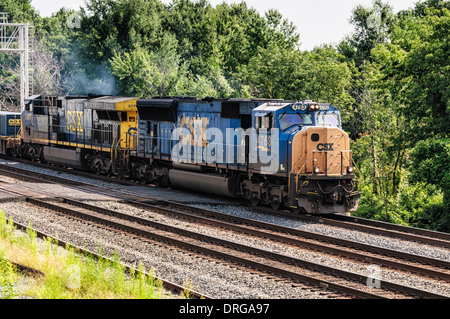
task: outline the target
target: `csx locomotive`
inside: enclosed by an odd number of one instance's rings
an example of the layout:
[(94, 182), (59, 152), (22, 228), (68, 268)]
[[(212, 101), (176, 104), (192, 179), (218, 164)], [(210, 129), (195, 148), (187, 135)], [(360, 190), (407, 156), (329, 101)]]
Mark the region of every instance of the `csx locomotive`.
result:
[(246, 198), (251, 205), (269, 205), (275, 209), (286, 207), (298, 212), (314, 214), (343, 213), (356, 210), (360, 196), (357, 186), (348, 135), (342, 130), (340, 113), (338, 109), (329, 104), (306, 101), (291, 101), (256, 99), (224, 99), (181, 97), (142, 99), (130, 97), (100, 96), (31, 96), (26, 102), (25, 110), (21, 115), (20, 136), (2, 136), (0, 152), (23, 157), (35, 161), (48, 162), (93, 171), (99, 174), (114, 175), (156, 185), (190, 189), (224, 196)]

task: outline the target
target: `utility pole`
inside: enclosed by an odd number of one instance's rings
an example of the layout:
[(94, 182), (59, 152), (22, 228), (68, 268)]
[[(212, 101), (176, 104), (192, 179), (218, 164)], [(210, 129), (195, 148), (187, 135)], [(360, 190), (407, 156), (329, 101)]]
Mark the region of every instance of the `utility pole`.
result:
[(28, 23), (8, 23), (8, 17), (6, 12), (0, 12), (0, 51), (15, 53), (20, 53), (20, 102), (21, 112), (23, 112), (25, 108), (25, 99), (32, 95), (32, 68), (30, 56), (33, 51), (32, 48), (33, 43), (30, 30), (34, 27)]

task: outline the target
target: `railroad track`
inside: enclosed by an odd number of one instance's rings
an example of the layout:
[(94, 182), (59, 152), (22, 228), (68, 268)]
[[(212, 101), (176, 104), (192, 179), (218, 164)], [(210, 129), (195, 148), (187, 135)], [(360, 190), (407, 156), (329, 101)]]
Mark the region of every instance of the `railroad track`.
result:
[[(279, 211), (264, 207), (258, 207), (251, 209), (257, 213), (288, 218), (293, 220), (308, 221), (349, 229), (351, 229), (412, 241), (441, 247), (450, 248), (450, 234), (423, 229), (415, 228), (351, 216), (339, 215), (326, 215), (317, 216), (297, 214), (285, 211)], [(17, 176), (17, 173), (23, 172), (24, 178), (28, 178), (32, 181), (46, 181), (75, 186), (91, 187), (92, 185), (71, 180), (55, 176), (51, 176), (27, 170), (23, 170), (0, 164), (0, 174)], [(77, 170), (75, 174), (90, 178), (99, 179), (106, 182), (113, 183), (119, 183), (122, 185), (136, 186), (137, 184), (131, 181), (113, 179)], [(132, 199), (141, 200), (144, 194), (140, 196), (134, 192), (132, 193), (121, 190), (120, 192), (109, 190), (113, 195), (122, 197), (126, 194)], [(60, 172), (73, 173), (74, 171), (59, 167), (55, 167), (39, 163), (34, 164), (47, 169), (55, 169)], [(29, 164), (29, 161), (21, 161)], [(163, 198), (160, 202), (164, 202)]]
[[(14, 226), (24, 231), (31, 230), (36, 233), (39, 238), (45, 239), (50, 239), (58, 245), (64, 248), (72, 248), (76, 252), (93, 258), (105, 260), (116, 263), (118, 262), (107, 257), (65, 241), (61, 239), (40, 231), (29, 226), (13, 221)], [(161, 278), (155, 277), (155, 281), (161, 281), (163, 286), (167, 289), (178, 294), (184, 293), (189, 291), (190, 298), (197, 299), (213, 299), (212, 297), (187, 288)], [(23, 192), (18, 192), (4, 187), (6, 186), (0, 183), (0, 191), (16, 196), (25, 201), (30, 201), (37, 200), (26, 196), (28, 195)], [(136, 269), (125, 264), (121, 264), (129, 273), (137, 273), (141, 270)], [(41, 273), (40, 271), (29, 268), (29, 270), (24, 266), (18, 265), (18, 268), (31, 273)], [(151, 276), (147, 273), (143, 273), (147, 276)]]
[[(26, 198), (29, 203), (83, 220), (88, 221), (143, 238), (166, 243), (181, 248), (230, 262), (239, 264), (258, 271), (262, 271), (292, 280), (315, 285), (360, 298), (444, 298), (444, 296), (384, 281), (380, 281), (380, 289), (375, 291), (367, 287), (367, 283), (371, 278), (357, 274), (313, 263), (296, 258), (229, 241), (176, 227), (127, 214), (105, 209), (83, 203), (77, 203), (72, 200), (62, 199), (63, 205), (38, 199)], [(69, 207), (76, 204), (76, 209)]]
[[(422, 273), (424, 272), (421, 266), (417, 266), (411, 265), (405, 268), (405, 265), (395, 261), (387, 261), (377, 257), (368, 257), (364, 254), (352, 252), (342, 250), (335, 247), (331, 247), (287, 237), (284, 235), (289, 233), (293, 236), (307, 238), (313, 235), (298, 230), (290, 229), (276, 225), (247, 220), (229, 216), (211, 211), (203, 210), (175, 203), (159, 201), (154, 205), (147, 204), (140, 202), (131, 202), (128, 198), (128, 203), (137, 206), (146, 207), (146, 209), (163, 211), (168, 214), (176, 214), (180, 217), (190, 219), (194, 219), (198, 222), (228, 229), (234, 231), (249, 234), (263, 238), (269, 238), (275, 241), (287, 243), (296, 246), (324, 252), (335, 255), (343, 256), (357, 260), (370, 261), (379, 264), (394, 268)], [(199, 241), (208, 242), (215, 241), (215, 245), (221, 245), (225, 247), (230, 247), (242, 253), (251, 253), (256, 256), (261, 256), (266, 255), (266, 258), (272, 259), (276, 263), (289, 264), (296, 265), (301, 268), (310, 269), (321, 272), (320, 278), (324, 278), (331, 273), (334, 277), (339, 272), (339, 277), (346, 278), (350, 278), (365, 285), (370, 278), (354, 274), (350, 274), (334, 269), (327, 269), (320, 265), (315, 265), (287, 256), (268, 254), (252, 247), (235, 247), (233, 243), (225, 242), (219, 239), (201, 237), (201, 234), (196, 234), (190, 233), (184, 235), (190, 238), (203, 238)], [(383, 282), (384, 287), (390, 286), (392, 290), (403, 291), (402, 298), (412, 295), (431, 298), (437, 298), (443, 296), (433, 294), (429, 294), (406, 287), (402, 287), (399, 285)], [(247, 257), (247, 261), (241, 260), (237, 263), (245, 264), (249, 267), (255, 267), (260, 270), (277, 274), (280, 276), (289, 277), (289, 269), (285, 269), (284, 272), (270, 267), (275, 267), (271, 263), (265, 262), (256, 266), (251, 266)], [(327, 286), (331, 289), (346, 290), (335, 283), (331, 284), (327, 281), (315, 278), (313, 284), (323, 287)], [(427, 275), (432, 276), (447, 281), (449, 280), (449, 274), (444, 272), (431, 269), (427, 271)], [(366, 292), (358, 295), (373, 298), (378, 297), (395, 296), (391, 292), (383, 294), (371, 294)], [(342, 245), (342, 241), (334, 238), (326, 238), (315, 239), (325, 242), (333, 242), (337, 245)], [(210, 216), (209, 218), (196, 216), (192, 214), (187, 215), (183, 210), (195, 211), (197, 215), (201, 214)], [(438, 261), (425, 258), (414, 262), (429, 263), (437, 263)], [(237, 252), (234, 252), (227, 257), (223, 255), (217, 258), (232, 260), (231, 256), (235, 256)], [(270, 229), (278, 234), (265, 232), (250, 227), (255, 227), (262, 229)], [(183, 229), (172, 229), (172, 233), (178, 234), (183, 233)], [(232, 223), (224, 223), (218, 219), (233, 219)], [(183, 247), (195, 251), (202, 250), (202, 249), (192, 247)], [(443, 268), (449, 268), (449, 264), (444, 262), (441, 266)], [(298, 269), (297, 271), (297, 280), (306, 280), (306, 278), (298, 278)], [(244, 227), (234, 224), (241, 224), (252, 225)], [(161, 204), (172, 207), (172, 210), (166, 207), (162, 207)], [(75, 203), (78, 207), (83, 206), (83, 203)], [(367, 249), (368, 247), (359, 246), (359, 249)], [(411, 260), (415, 256), (406, 256)], [(66, 203), (70, 203), (72, 201), (65, 199)], [(76, 187), (83, 187), (77, 183)], [(296, 277), (290, 274), (291, 279)], [(209, 248), (214, 251), (214, 246)], [(386, 254), (385, 250), (380, 254)], [(349, 286), (348, 282), (343, 286)], [(92, 191), (91, 185), (88, 190)], [(106, 213), (109, 217), (111, 212)], [(170, 242), (170, 239), (163, 239)], [(29, 178), (29, 174), (24, 174)], [(135, 192), (132, 197), (136, 197)], [(215, 219), (211, 219), (213, 214)], [(349, 245), (348, 241), (344, 245)], [(177, 210), (173, 210), (174, 206)]]
[(424, 229), (417, 228), (400, 225), (379, 221), (367, 219), (359, 217), (352, 216), (338, 215), (332, 215), (327, 217), (327, 219), (341, 221), (348, 223), (346, 225), (350, 223), (357, 225), (363, 225), (368, 226), (405, 233), (418, 235), (424, 237), (442, 240), (437, 242), (439, 246), (442, 241), (450, 242), (450, 233), (446, 233)]
[(269, 239), (276, 242), (288, 244), (301, 248), (306, 248), (312, 250), (365, 262), (368, 262), (398, 270), (412, 272), (418, 274), (435, 278), (450, 283), (450, 262), (442, 260), (410, 254), (333, 237), (288, 227), (224, 214), (209, 210), (184, 205), (172, 202), (167, 202), (163, 204), (178, 210), (169, 209), (163, 206), (128, 201), (127, 203), (137, 207), (149, 210), (156, 211), (207, 224), (233, 231), (252, 235), (261, 238)]
[(368, 233), (407, 240), (439, 247), (450, 248), (450, 234), (446, 233), (410, 227), (356, 217), (341, 215), (323, 215), (319, 216), (295, 214), (283, 211), (275, 211), (271, 209), (263, 207), (257, 207), (251, 209), (258, 213), (290, 218), (296, 220), (314, 222), (332, 226), (361, 231)]
[[(255, 262), (250, 260), (246, 260), (241, 257), (237, 257), (235, 253), (231, 254), (217, 250), (217, 246), (213, 243), (207, 241), (205, 246), (197, 246), (192, 241), (191, 233), (187, 232), (187, 237), (181, 237), (176, 235), (182, 229), (177, 229), (170, 238), (163, 233), (176, 230), (162, 224), (153, 224), (154, 228), (158, 230), (157, 232), (151, 232), (147, 229), (143, 229), (138, 225), (146, 224), (146, 222), (125, 214), (102, 210), (95, 206), (89, 207), (93, 210), (90, 212), (86, 211), (86, 204), (82, 205), (84, 209), (80, 210), (79, 207), (81, 203), (77, 203), (76, 209), (71, 209), (62, 203), (70, 203), (74, 204), (74, 202), (69, 200), (60, 198), (56, 199), (47, 198), (46, 200), (33, 198), (28, 197), (20, 192), (15, 192), (19, 195), (22, 195), (24, 200), (29, 203), (70, 217), (95, 226), (105, 228), (114, 231), (128, 234), (128, 236), (139, 237), (144, 240), (160, 242), (184, 249), (188, 251), (207, 255), (223, 262), (225, 259), (228, 263), (241, 265), (243, 264), (251, 268), (252, 271), (257, 272), (263, 266), (266, 274), (280, 276), (281, 269), (276, 272), (270, 270), (275, 268)], [(305, 282), (307, 277), (286, 271), (282, 274), (287, 278), (294, 277), (298, 280)], [(136, 225), (124, 224), (110, 219), (111, 216), (121, 216), (123, 220), (134, 221)], [(336, 287), (322, 281), (317, 283), (318, 289), (333, 288)], [(345, 287), (336, 286), (340, 290), (344, 290), (353, 292), (350, 296), (355, 296), (353, 290)], [(373, 295), (357, 292), (363, 296), (368, 297)], [(98, 211), (103, 211), (103, 214), (98, 215)], [(337, 296), (342, 297), (342, 292)], [(96, 210), (97, 214), (91, 212)], [(56, 205), (55, 201), (60, 203)], [(0, 188), (2, 190), (3, 184)], [(308, 288), (313, 289), (313, 287)]]
[[(122, 198), (126, 203), (149, 210), (157, 211), (167, 214), (174, 215), (180, 218), (185, 218), (227, 229), (255, 235), (264, 238), (271, 238), (276, 241), (289, 243), (300, 247), (304, 247), (366, 262), (370, 262), (395, 269), (411, 272), (440, 279), (449, 282), (450, 274), (440, 269), (450, 269), (450, 262), (396, 251), (356, 242), (299, 230), (249, 219), (237, 217), (166, 200), (159, 200), (149, 203), (147, 198), (138, 196), (135, 192), (124, 195), (125, 190), (106, 189), (101, 188), (102, 192), (116, 198)], [(25, 172), (7, 172), (12, 175), (19, 173), (18, 177), (39, 182), (51, 179), (55, 182), (69, 184), (73, 186), (80, 186), (79, 190), (99, 192), (99, 187), (93, 189), (92, 185), (71, 181), (58, 177), (50, 177), (46, 176), (43, 180), (40, 173), (33, 173), (34, 178)], [(320, 245), (306, 241), (299, 241), (298, 237), (328, 243), (328, 246)], [(396, 259), (407, 260), (413, 264), (400, 263), (379, 256), (388, 256)], [(244, 224), (256, 228), (256, 229), (239, 227), (231, 224)], [(334, 247), (347, 247), (360, 252), (357, 253)], [(272, 233), (258, 231), (257, 229), (270, 230)], [(290, 216), (292, 218), (297, 218), (303, 220), (303, 216)], [(229, 221), (228, 225), (219, 221)], [(292, 237), (286, 237), (287, 233)], [(182, 211), (191, 213), (189, 215)], [(265, 209), (264, 213), (269, 213)], [(198, 216), (205, 216), (204, 218)]]

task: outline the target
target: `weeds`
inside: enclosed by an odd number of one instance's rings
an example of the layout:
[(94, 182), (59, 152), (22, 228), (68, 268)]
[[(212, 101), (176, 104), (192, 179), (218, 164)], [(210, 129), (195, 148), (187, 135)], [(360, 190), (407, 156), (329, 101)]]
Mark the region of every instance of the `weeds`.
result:
[[(26, 296), (42, 299), (105, 299), (109, 298), (146, 299), (171, 298), (172, 296), (165, 291), (160, 280), (155, 280), (155, 272), (153, 268), (147, 274), (143, 264), (139, 263), (138, 270), (127, 273), (116, 251), (111, 260), (103, 258), (96, 259), (78, 254), (69, 247), (58, 250), (58, 239), (44, 238), (42, 245), (38, 242), (36, 232), (30, 229), (26, 231), (26, 236), (15, 234), (12, 220), (7, 220), (5, 214), (0, 209), (0, 298), (14, 298), (18, 297), (14, 289), (18, 277), (10, 260), (14, 259), (14, 261), (42, 271), (47, 275), (42, 279), (36, 280), (23, 292)], [(99, 246), (99, 251), (103, 251), (103, 247)]]
[(183, 292), (186, 299), (190, 299), (190, 295), (192, 290), (193, 290), (193, 286), (189, 278), (187, 277), (186, 277), (183, 285), (185, 288), (185, 290)]
[[(0, 247), (0, 298), (9, 299), (15, 298), (17, 296), (14, 290), (15, 283), (17, 279), (17, 276), (15, 272), (12, 264), (9, 260), (5, 255), (5, 251)], [(13, 229), (11, 221), (7, 221), (4, 212), (0, 209), (0, 238), (7, 239), (12, 238)]]
[(17, 275), (11, 262), (4, 256), (4, 252), (0, 250), (0, 298), (7, 299), (12, 299), (17, 297), (17, 294), (14, 289), (17, 278)]

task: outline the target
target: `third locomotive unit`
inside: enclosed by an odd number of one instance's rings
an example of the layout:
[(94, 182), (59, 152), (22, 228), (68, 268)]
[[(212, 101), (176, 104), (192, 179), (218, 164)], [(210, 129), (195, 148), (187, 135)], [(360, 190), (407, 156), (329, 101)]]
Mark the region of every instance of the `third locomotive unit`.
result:
[(120, 178), (130, 178), (146, 183), (183, 188), (225, 196), (246, 198), (252, 205), (269, 205), (275, 209), (285, 207), (296, 211), (314, 214), (343, 213), (356, 210), (360, 197), (355, 176), (349, 137), (342, 129), (340, 113), (333, 105), (308, 101), (291, 101), (252, 99), (201, 99), (185, 97), (145, 99), (109, 96), (33, 96), (26, 100), (25, 110), (20, 116), (9, 114), (9, 124), (20, 125), (20, 131), (13, 134), (2, 134), (0, 153), (27, 158), (31, 160), (51, 163), (94, 171), (100, 174), (115, 175)]

